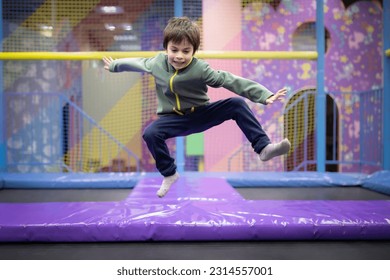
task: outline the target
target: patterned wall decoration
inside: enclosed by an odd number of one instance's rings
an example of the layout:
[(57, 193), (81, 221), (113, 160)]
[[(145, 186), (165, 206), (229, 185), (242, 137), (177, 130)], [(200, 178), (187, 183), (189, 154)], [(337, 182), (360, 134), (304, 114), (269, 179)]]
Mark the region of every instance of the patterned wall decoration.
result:
[[(354, 92), (375, 90), (382, 87), (382, 27), (381, 23), (382, 13), (381, 7), (371, 1), (358, 1), (346, 9), (340, 0), (326, 0), (325, 5), (325, 26), (331, 36), (325, 59), (325, 91), (333, 94), (340, 113), (341, 128), (350, 132), (341, 134), (343, 160), (356, 160), (360, 157), (359, 138), (359, 111), (355, 109), (360, 105), (360, 100)], [(244, 50), (275, 51), (291, 51), (294, 31), (304, 22), (315, 22), (315, 1), (293, 1), (283, 0), (275, 9), (269, 5), (259, 2), (248, 4), (243, 12), (243, 32), (242, 41)], [(242, 66), (246, 77), (253, 79), (265, 85), (274, 91), (285, 86), (291, 89), (290, 95), (305, 87), (316, 87), (316, 61), (261, 61), (245, 61)], [(250, 104), (260, 119), (270, 120), (267, 125), (271, 138), (280, 138), (283, 132), (280, 128), (280, 120), (275, 116), (284, 110), (282, 105), (266, 110), (262, 107), (255, 106)]]

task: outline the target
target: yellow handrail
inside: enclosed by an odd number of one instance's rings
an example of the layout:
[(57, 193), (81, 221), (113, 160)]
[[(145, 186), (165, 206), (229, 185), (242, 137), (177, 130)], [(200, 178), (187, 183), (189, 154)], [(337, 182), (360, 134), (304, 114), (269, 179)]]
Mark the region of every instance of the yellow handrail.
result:
[[(151, 57), (157, 54), (159, 52), (151, 51), (135, 51), (133, 52), (0, 52), (0, 60), (99, 60), (106, 56), (114, 58), (137, 57)], [(200, 51), (194, 56), (205, 59), (284, 59), (297, 59), (312, 60), (317, 59), (317, 52), (311, 51)]]

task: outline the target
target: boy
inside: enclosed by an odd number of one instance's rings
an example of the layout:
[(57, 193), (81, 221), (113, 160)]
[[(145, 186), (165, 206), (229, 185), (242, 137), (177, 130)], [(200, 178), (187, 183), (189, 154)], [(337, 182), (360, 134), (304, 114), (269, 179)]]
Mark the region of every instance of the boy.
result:
[(193, 57), (200, 44), (200, 28), (187, 17), (177, 17), (170, 19), (164, 31), (163, 47), (167, 51), (150, 58), (127, 58), (114, 60), (109, 57), (103, 58), (104, 68), (112, 72), (132, 71), (149, 73), (155, 77), (158, 104), (157, 113), (159, 118), (145, 129), (143, 138), (155, 160), (157, 169), (164, 177), (162, 184), (157, 193), (159, 197), (165, 196), (172, 184), (179, 178), (174, 161), (170, 154), (165, 141), (171, 137), (183, 136), (204, 131), (227, 120), (233, 119), (243, 132), (262, 161), (267, 161), (274, 157), (285, 154), (289, 151), (291, 144), (287, 138), (273, 145), (250, 109), (242, 98), (236, 97), (210, 103), (207, 93), (207, 87), (223, 87), (251, 101), (268, 105), (286, 95), (287, 89), (281, 89), (274, 94), (263, 86), (253, 81), (242, 78), (225, 71), (215, 71), (204, 61)]

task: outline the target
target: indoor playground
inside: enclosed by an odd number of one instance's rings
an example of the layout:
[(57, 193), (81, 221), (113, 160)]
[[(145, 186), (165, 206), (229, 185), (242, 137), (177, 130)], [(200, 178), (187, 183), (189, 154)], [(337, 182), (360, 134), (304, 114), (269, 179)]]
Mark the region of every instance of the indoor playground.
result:
[[(193, 258), (240, 259), (308, 259), (390, 259), (390, 0), (130, 0), (1, 0), (0, 40), (0, 259), (189, 259)], [(262, 162), (233, 119), (201, 133), (168, 139), (167, 144), (175, 160), (180, 177), (163, 199), (155, 195), (163, 178), (156, 168), (155, 162), (142, 137), (144, 129), (158, 118), (155, 80), (150, 74), (137, 72), (110, 73), (104, 69), (103, 57), (122, 58), (151, 57), (163, 51), (163, 31), (169, 18), (185, 16), (196, 22), (201, 30), (201, 46), (194, 56), (208, 62), (213, 69), (223, 70), (257, 82), (274, 92), (285, 86), (288, 90), (284, 100), (268, 106), (243, 98), (273, 142), (288, 138), (292, 144), (288, 154)], [(237, 96), (226, 89), (209, 87), (208, 92), (211, 102)]]

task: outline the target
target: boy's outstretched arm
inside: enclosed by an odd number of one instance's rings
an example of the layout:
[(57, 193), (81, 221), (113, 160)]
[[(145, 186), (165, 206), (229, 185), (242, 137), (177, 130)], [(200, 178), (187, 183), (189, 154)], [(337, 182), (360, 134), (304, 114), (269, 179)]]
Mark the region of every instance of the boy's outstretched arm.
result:
[(266, 98), (266, 102), (267, 106), (268, 104), (272, 104), (274, 101), (279, 100), (283, 100), (283, 98), (286, 94), (287, 93), (287, 89), (285, 88), (278, 90), (275, 94), (271, 96), (267, 99)]

